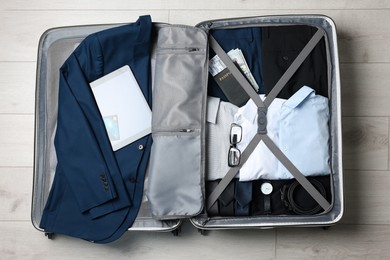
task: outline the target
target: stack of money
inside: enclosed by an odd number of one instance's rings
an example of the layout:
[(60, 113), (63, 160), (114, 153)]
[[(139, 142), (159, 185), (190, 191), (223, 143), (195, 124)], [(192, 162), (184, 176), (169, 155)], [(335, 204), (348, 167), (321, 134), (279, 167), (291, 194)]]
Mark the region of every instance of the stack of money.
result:
[(241, 50), (241, 49), (236, 48), (238, 49), (233, 49), (227, 53), (231, 60), (239, 67), (256, 91), (260, 90), (259, 89), (259, 87), (253, 75), (250, 70), (248, 65)]
[[(231, 50), (227, 53), (230, 58), (240, 69), (256, 91), (258, 91), (259, 87), (249, 68), (249, 67), (241, 50), (241, 49), (236, 48)], [(209, 70), (212, 76), (214, 76), (225, 69), (227, 67), (226, 66), (218, 56), (219, 55), (216, 55), (210, 60), (209, 65)]]

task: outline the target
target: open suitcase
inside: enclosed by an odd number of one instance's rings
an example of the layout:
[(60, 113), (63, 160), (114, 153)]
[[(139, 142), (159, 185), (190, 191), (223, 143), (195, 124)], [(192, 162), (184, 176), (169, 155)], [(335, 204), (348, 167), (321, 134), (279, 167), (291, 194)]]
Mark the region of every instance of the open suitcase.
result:
[[(329, 226), (338, 222), (343, 214), (343, 189), (340, 81), (336, 29), (333, 21), (328, 17), (320, 15), (284, 15), (226, 19), (201, 22), (196, 27), (153, 23), (153, 49), (151, 57), (153, 100), (153, 111), (152, 130), (153, 142), (141, 205), (136, 218), (129, 230), (162, 231), (177, 231), (183, 219), (189, 219), (194, 226), (201, 230), (249, 228), (264, 228), (290, 226)], [(267, 109), (283, 89), (286, 84), (321, 40), (324, 51), (326, 83), (325, 94), (328, 98), (329, 119), (325, 125), (330, 134), (327, 140), (329, 174), (325, 177), (326, 195), (322, 192), (316, 181), (304, 176), (277, 145), (267, 136)], [(121, 25), (89, 25), (48, 29), (42, 36), (39, 43), (37, 68), (35, 127), (34, 176), (31, 223), (39, 230), (51, 236), (52, 232), (39, 227), (52, 185), (57, 165), (56, 149), (54, 142), (57, 126), (60, 67), (85, 37), (96, 32), (120, 26)], [(207, 122), (209, 101), (206, 94), (210, 94), (210, 84), (216, 84), (209, 71), (209, 62), (217, 54), (230, 72), (226, 76), (232, 75), (242, 88), (239, 92), (222, 92), (227, 99), (231, 98), (242, 105), (250, 98), (254, 102), (257, 113), (255, 138), (240, 155), (241, 161), (236, 165), (229, 166), (229, 171), (212, 180), (208, 178), (209, 161), (207, 147), (209, 140)], [(290, 26), (303, 26), (313, 32), (298, 52), (289, 50), (281, 58), (286, 61), (293, 57), (280, 80), (274, 80), (275, 87), (267, 92), (266, 99), (261, 99), (248, 78), (243, 75), (226, 52), (246, 44), (230, 47), (222, 46), (224, 42), (231, 43), (250, 40), (257, 49), (256, 37), (260, 34), (263, 38), (275, 28), (294, 28)], [(281, 184), (277, 180), (259, 179), (242, 186), (236, 175), (262, 140), (294, 178)], [(317, 210), (297, 212), (292, 205), (283, 200), (294, 183), (294, 179), (299, 180), (294, 187), (302, 188), (316, 204)], [(238, 189), (248, 189), (252, 190), (242, 198), (235, 197)], [(251, 69), (256, 66), (246, 52), (246, 58)], [(235, 100), (244, 91), (247, 96), (244, 100)], [(280, 211), (272, 209), (277, 205), (285, 203)], [(255, 69), (264, 72), (267, 68)], [(258, 52), (253, 59), (262, 55)], [(251, 30), (248, 37), (246, 29)], [(257, 75), (256, 80), (261, 85)]]

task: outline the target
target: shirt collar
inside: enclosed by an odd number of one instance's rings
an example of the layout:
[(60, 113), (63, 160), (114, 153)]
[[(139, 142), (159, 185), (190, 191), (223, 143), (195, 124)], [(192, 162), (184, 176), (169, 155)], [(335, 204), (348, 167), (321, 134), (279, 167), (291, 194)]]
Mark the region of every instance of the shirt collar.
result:
[(315, 90), (307, 86), (303, 86), (292, 96), (285, 102), (284, 102), (283, 106), (286, 106), (292, 109), (293, 109), (300, 105), (303, 101), (309, 97), (314, 97), (315, 95)]
[[(307, 86), (303, 86), (293, 95), (287, 100), (283, 103), (283, 106), (286, 106), (292, 109), (293, 109), (300, 105), (303, 101), (309, 97), (311, 97), (315, 96), (315, 90)], [(255, 103), (250, 98), (246, 105), (242, 106), (244, 107), (239, 108), (237, 115), (242, 116), (247, 120), (253, 124), (254, 124), (257, 117), (257, 107)], [(262, 100), (264, 100), (264, 95), (262, 94), (263, 95), (259, 95)]]
[[(283, 103), (283, 106), (286, 106), (292, 109), (293, 109), (300, 105), (303, 101), (309, 97), (311, 97), (315, 96), (315, 90), (307, 86), (302, 86), (296, 93)], [(254, 124), (257, 117), (257, 107), (255, 103), (250, 98), (246, 105), (242, 106), (244, 107), (239, 108), (237, 115), (242, 116), (247, 120), (253, 124), (253, 122)], [(265, 95), (261, 94), (262, 95), (259, 95), (262, 100), (264, 100)]]
[[(239, 108), (238, 114), (239, 114), (242, 116), (247, 120), (253, 124), (254, 124), (257, 117), (257, 109), (258, 109), (256, 105), (252, 99), (249, 99), (249, 100), (246, 105), (242, 106), (244, 107)], [(262, 100), (264, 100), (264, 94), (260, 94), (262, 95), (259, 95)]]

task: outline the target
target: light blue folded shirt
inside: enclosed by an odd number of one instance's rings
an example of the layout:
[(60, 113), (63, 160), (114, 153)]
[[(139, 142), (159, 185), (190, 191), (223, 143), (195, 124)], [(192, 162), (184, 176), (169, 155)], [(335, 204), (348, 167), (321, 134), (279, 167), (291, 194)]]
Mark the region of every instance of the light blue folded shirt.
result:
[[(287, 100), (281, 99), (275, 99), (268, 109), (267, 116), (268, 123), (267, 127), (268, 135), (298, 169), (306, 176), (313, 176), (330, 174), (329, 155), (329, 106), (327, 98), (316, 94), (314, 90), (308, 86), (304, 86)], [(271, 151), (261, 142), (240, 170), (240, 181), (246, 181), (260, 179), (290, 179), (294, 177), (291, 174), (275, 157)], [(252, 139), (257, 130), (257, 108), (251, 99), (244, 107), (241, 107), (235, 116), (235, 122), (242, 125), (243, 129), (243, 139), (237, 148), (244, 150), (247, 145)]]

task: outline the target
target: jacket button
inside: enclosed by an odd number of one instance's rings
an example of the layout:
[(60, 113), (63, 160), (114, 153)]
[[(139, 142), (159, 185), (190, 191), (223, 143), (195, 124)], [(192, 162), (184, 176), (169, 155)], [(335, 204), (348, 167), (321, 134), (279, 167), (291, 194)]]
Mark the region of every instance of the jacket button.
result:
[(144, 148), (144, 147), (141, 143), (138, 147), (138, 150), (143, 150)]
[(130, 177), (130, 181), (131, 183), (135, 183), (136, 182), (136, 178), (132, 177)]

